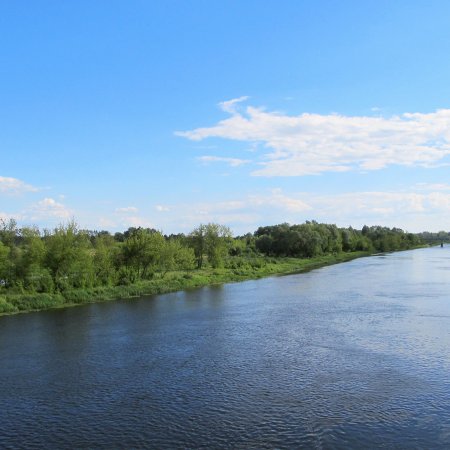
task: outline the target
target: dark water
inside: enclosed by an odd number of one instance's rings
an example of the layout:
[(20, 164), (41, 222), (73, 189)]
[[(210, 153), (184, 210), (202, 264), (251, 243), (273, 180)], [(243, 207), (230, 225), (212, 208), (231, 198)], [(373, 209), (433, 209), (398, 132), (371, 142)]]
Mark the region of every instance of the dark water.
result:
[(450, 448), (450, 246), (365, 258), (303, 274), (259, 280), (149, 298), (0, 318), (0, 448), (256, 448), (427, 448)]

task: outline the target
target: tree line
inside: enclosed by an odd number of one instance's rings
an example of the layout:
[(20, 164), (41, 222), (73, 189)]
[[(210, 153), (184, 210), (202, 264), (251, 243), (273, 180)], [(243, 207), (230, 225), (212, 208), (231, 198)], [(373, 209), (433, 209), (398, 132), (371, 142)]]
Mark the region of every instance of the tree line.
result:
[(424, 242), (431, 245), (437, 245), (443, 243), (449, 243), (450, 241), (450, 232), (442, 231), (438, 231), (440, 232), (422, 232), (418, 234), (419, 238)]
[(376, 226), (369, 227), (365, 226), (360, 230), (350, 228), (339, 228), (333, 224), (325, 224), (314, 221), (309, 221), (299, 225), (290, 225), (286, 223), (280, 225), (261, 227), (255, 232), (257, 249), (266, 255), (300, 257), (313, 257), (333, 253), (359, 251), (372, 251), (385, 252), (406, 249), (415, 247), (421, 243), (421, 239), (416, 234), (406, 233), (401, 229)]
[(128, 285), (157, 277), (165, 277), (168, 272), (239, 267), (250, 262), (254, 266), (264, 263), (264, 258), (284, 257), (307, 258), (336, 253), (357, 251), (382, 252), (413, 248), (421, 243), (420, 237), (397, 228), (375, 227), (364, 227), (360, 230), (311, 221), (298, 225), (283, 224), (258, 228), (255, 232), (243, 236), (233, 237), (230, 229), (226, 226), (212, 223), (197, 226), (190, 234), (164, 235), (156, 229), (130, 227), (127, 231), (113, 234), (107, 231), (97, 231), (81, 230), (74, 221), (59, 226), (52, 230), (41, 230), (36, 227), (19, 227), (14, 220), (0, 220), (0, 291), (19, 292), (39, 292), (50, 293), (89, 287)]

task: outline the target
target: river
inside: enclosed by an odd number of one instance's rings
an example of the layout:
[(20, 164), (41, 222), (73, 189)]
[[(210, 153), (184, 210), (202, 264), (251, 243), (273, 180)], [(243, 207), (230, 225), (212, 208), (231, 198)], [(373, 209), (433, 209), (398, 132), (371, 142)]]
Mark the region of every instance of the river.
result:
[(450, 246), (367, 257), (305, 273), (230, 284), (165, 295), (12, 316), (0, 316), (0, 448), (70, 448), (256, 448), (356, 448), (450, 448)]

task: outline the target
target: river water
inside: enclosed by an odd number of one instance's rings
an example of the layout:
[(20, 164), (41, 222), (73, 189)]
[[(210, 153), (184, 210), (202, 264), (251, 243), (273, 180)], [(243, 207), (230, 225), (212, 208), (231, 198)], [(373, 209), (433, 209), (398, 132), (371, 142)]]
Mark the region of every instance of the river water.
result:
[(416, 250), (364, 258), (302, 274), (263, 279), (158, 296), (0, 318), (0, 448), (70, 448), (315, 448), (319, 449), (338, 448), (450, 448), (450, 247)]

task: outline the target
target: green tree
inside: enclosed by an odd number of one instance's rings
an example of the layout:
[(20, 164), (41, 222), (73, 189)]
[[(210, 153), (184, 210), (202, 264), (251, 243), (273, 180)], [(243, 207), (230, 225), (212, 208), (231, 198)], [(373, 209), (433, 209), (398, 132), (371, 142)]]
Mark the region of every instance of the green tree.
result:
[(97, 236), (94, 243), (94, 249), (95, 251), (93, 260), (95, 275), (95, 283), (98, 285), (110, 285), (115, 283), (117, 274), (116, 269), (116, 261), (119, 250), (113, 237), (109, 234), (102, 233)]
[(160, 232), (139, 228), (132, 231), (125, 240), (122, 249), (122, 253), (125, 266), (130, 276), (132, 282), (137, 279), (141, 279), (151, 277), (158, 267), (160, 261), (161, 251), (164, 244), (164, 238)]
[(4, 244), (0, 240), (0, 287), (9, 285), (10, 271), (10, 262), (9, 260), (10, 248)]
[(203, 258), (205, 253), (206, 247), (205, 234), (206, 236), (206, 225), (201, 224), (196, 228), (189, 234), (188, 239), (190, 244), (193, 249), (196, 261), (197, 267), (198, 269), (202, 268), (203, 264)]
[(192, 248), (188, 248), (183, 245), (179, 239), (170, 239), (165, 241), (161, 249), (160, 260), (160, 264), (159, 266), (163, 277), (168, 271), (179, 270), (189, 270), (193, 268), (195, 263), (195, 256)]
[(232, 233), (228, 227), (214, 223), (210, 223), (206, 225), (202, 224), (191, 232), (189, 236), (191, 245), (194, 250), (196, 260), (198, 269), (202, 267), (205, 255), (208, 259), (208, 262), (215, 268), (220, 267), (223, 263), (225, 257), (228, 253), (228, 249), (231, 243)]
[(88, 287), (93, 285), (94, 279), (93, 251), (89, 238), (85, 233), (79, 232), (77, 225), (73, 220), (66, 225), (61, 225), (54, 230), (53, 234), (48, 234), (44, 237), (47, 249), (46, 258), (46, 264), (52, 274), (56, 286), (59, 290), (63, 290), (71, 288)]
[(38, 228), (21, 228), (21, 253), (20, 262), (16, 269), (18, 276), (23, 282), (25, 289), (38, 292), (52, 292), (54, 288), (54, 283), (50, 272), (45, 266), (46, 249)]
[(221, 267), (223, 265), (224, 259), (227, 255), (231, 243), (232, 233), (228, 227), (214, 223), (209, 223), (206, 227), (205, 237), (206, 251), (209, 263), (215, 268)]

